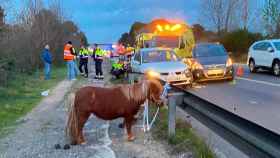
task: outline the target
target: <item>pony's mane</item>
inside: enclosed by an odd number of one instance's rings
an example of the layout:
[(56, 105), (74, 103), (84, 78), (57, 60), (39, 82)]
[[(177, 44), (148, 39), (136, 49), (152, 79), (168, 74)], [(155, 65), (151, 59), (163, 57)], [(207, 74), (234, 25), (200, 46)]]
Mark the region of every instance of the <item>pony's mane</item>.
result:
[(155, 96), (160, 96), (163, 90), (163, 86), (161, 84), (158, 80), (153, 80), (149, 79), (151, 80), (145, 80), (139, 83), (137, 83), (133, 85), (131, 85), (133, 92), (131, 97), (137, 102), (142, 102), (146, 100), (146, 99), (150, 99)]
[(145, 101), (147, 98), (147, 93), (149, 86), (148, 87), (147, 82), (139, 82), (141, 83), (136, 83), (132, 85), (131, 84), (129, 91), (130, 89), (131, 100), (137, 103), (141, 103)]

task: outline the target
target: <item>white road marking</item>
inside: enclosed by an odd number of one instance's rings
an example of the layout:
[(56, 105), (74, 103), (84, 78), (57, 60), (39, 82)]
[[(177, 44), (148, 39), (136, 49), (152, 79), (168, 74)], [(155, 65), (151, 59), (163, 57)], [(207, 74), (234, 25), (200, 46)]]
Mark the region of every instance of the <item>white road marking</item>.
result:
[(248, 81), (257, 83), (262, 84), (268, 85), (271, 86), (280, 87), (280, 84), (268, 82), (265, 81), (255, 80), (247, 78), (240, 77), (236, 77), (236, 79)]
[(257, 102), (255, 101), (249, 101), (250, 104), (257, 104)]

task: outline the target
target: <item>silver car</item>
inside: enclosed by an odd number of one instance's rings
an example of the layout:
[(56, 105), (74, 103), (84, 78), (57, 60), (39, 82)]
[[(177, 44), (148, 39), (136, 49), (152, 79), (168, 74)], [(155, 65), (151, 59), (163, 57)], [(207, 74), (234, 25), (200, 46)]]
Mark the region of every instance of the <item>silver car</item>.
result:
[(151, 76), (162, 80), (165, 81), (174, 85), (189, 85), (192, 83), (193, 79), (192, 74), (189, 70), (188, 66), (181, 61), (180, 60), (172, 49), (166, 48), (143, 48), (145, 49), (140, 49), (140, 51), (136, 52), (131, 61), (131, 68), (132, 74), (140, 74), (149, 73), (147, 74)]

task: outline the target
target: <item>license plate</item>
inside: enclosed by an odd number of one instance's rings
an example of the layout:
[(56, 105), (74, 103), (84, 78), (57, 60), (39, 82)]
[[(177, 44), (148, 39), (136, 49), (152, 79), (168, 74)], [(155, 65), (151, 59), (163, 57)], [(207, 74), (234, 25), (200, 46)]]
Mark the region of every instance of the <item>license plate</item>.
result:
[(221, 74), (223, 73), (223, 70), (219, 69), (217, 70), (208, 70), (207, 74), (208, 72), (208, 75), (212, 75)]
[(166, 77), (166, 80), (171, 81), (177, 80), (181, 80), (184, 79), (184, 75), (183, 74), (181, 75), (171, 75)]

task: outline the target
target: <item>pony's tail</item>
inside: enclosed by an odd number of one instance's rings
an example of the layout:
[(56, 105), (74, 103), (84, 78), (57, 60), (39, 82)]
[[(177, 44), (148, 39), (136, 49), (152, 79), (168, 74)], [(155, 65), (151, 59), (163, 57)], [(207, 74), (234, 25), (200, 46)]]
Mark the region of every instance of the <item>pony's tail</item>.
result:
[(66, 137), (70, 139), (70, 143), (73, 145), (77, 144), (78, 134), (78, 120), (77, 109), (75, 105), (75, 96), (73, 93), (69, 95), (68, 99), (69, 103), (68, 112), (68, 120), (66, 125), (65, 134), (66, 132)]

